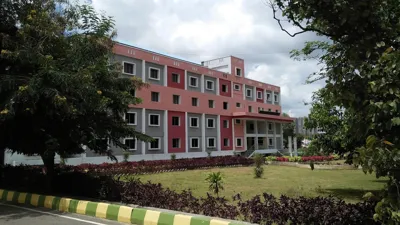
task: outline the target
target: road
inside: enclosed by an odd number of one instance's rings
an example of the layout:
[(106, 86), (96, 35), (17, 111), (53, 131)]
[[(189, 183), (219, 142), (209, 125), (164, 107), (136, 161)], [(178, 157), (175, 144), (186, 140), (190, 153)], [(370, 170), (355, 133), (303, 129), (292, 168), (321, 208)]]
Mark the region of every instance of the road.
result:
[(3, 225), (64, 225), (122, 225), (122, 223), (100, 219), (83, 215), (74, 214), (66, 213), (61, 213), (56, 211), (40, 208), (34, 208), (25, 206), (17, 205), (13, 205), (1, 202), (0, 203), (0, 224)]

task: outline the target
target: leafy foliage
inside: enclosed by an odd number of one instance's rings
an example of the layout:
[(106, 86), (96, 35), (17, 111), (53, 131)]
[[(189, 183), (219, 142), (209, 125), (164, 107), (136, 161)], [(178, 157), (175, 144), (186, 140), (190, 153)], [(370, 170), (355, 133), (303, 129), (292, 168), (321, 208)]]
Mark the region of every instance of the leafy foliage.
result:
[[(285, 224), (289, 221), (293, 224), (329, 224), (373, 225), (377, 224), (372, 220), (375, 202), (371, 201), (366, 201), (355, 204), (350, 204), (331, 198), (290, 198), (286, 196), (275, 197), (266, 193), (254, 197), (248, 200), (242, 200), (239, 194), (234, 197), (234, 202), (229, 202), (226, 198), (213, 196), (209, 194), (205, 197), (197, 198), (189, 191), (176, 192), (160, 185), (148, 182), (144, 183), (137, 179), (132, 179), (126, 182), (119, 181), (112, 176), (103, 176), (90, 172), (64, 171), (60, 168), (56, 169), (55, 184), (53, 192), (49, 193), (43, 187), (45, 178), (41, 171), (40, 167), (25, 167), (21, 166), (15, 167), (8, 166), (0, 169), (0, 173), (4, 175), (0, 177), (0, 188), (35, 193), (95, 198), (149, 207), (160, 208), (229, 219), (238, 219), (259, 224)], [(70, 185), (78, 182), (81, 185)]]
[(253, 156), (254, 160), (255, 168), (254, 167), (254, 172), (255, 178), (261, 178), (264, 172), (264, 170), (263, 166), (265, 163), (265, 159), (262, 154), (258, 154), (258, 153)]
[(223, 180), (221, 172), (212, 172), (214, 173), (210, 173), (207, 177), (206, 180), (209, 184), (209, 190), (213, 192), (218, 196), (220, 190), (224, 190), (223, 184)]
[(129, 105), (136, 104), (141, 101), (133, 96), (135, 90), (145, 86), (140, 80), (119, 77), (121, 69), (112, 59), (113, 40), (115, 33), (113, 29), (114, 21), (105, 15), (98, 14), (88, 5), (74, 5), (62, 0), (54, 0), (20, 1), (6, 0), (0, 2), (0, 14), (2, 19), (0, 23), (0, 86), (0, 149), (9, 149), (14, 152), (30, 155), (41, 155), (50, 177), (54, 164), (54, 157), (56, 153), (62, 156), (83, 153), (85, 145), (97, 153), (108, 155), (115, 160), (108, 147), (109, 143), (127, 150), (127, 147), (120, 141), (124, 137), (135, 137), (139, 140), (150, 141), (151, 138), (127, 126), (122, 116), (127, 110)]
[[(400, 88), (400, 37), (399, 21), (400, 13), (400, 6), (396, 0), (378, 0), (362, 1), (340, 0), (327, 1), (309, 0), (275, 0), (271, 5), (274, 15), (282, 29), (291, 36), (310, 31), (330, 39), (326, 41), (317, 41), (307, 42), (302, 50), (293, 52), (294, 57), (304, 56), (304, 59), (317, 59), (324, 67), (310, 78), (310, 82), (317, 80), (325, 80), (326, 84), (320, 96), (323, 104), (326, 104), (328, 109), (339, 109), (344, 110), (344, 123), (337, 130), (341, 135), (336, 145), (342, 148), (346, 148), (347, 139), (360, 149), (347, 149), (352, 151), (355, 162), (361, 164), (366, 172), (376, 172), (377, 176), (390, 176), (386, 195), (378, 205), (374, 218), (385, 224), (399, 224), (400, 192), (399, 165), (400, 157), (396, 157), (400, 147)], [(292, 24), (299, 28), (299, 32), (292, 34), (283, 28), (281, 21), (276, 16), (278, 10)], [(376, 144), (368, 144), (374, 138), (368, 138), (366, 146), (358, 142), (372, 135), (376, 137), (377, 143), (390, 142), (390, 147)]]

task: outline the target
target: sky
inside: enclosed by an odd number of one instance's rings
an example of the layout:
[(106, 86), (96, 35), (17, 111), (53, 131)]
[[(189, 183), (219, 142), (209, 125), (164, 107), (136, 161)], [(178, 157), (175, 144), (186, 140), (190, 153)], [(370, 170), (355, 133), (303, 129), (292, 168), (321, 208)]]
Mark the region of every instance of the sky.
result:
[[(231, 55), (244, 59), (245, 63), (245, 73), (248, 78), (275, 85), (280, 86), (282, 94), (281, 98), (282, 110), (293, 117), (307, 116), (310, 108), (303, 102), (309, 102), (313, 92), (322, 87), (324, 83), (304, 84), (310, 73), (318, 71), (320, 67), (316, 61), (297, 61), (289, 57), (292, 49), (301, 49), (305, 41), (317, 40), (316, 36), (311, 33), (302, 34), (293, 38), (282, 31), (272, 15), (272, 10), (265, 4), (265, 0), (112, 0), (86, 0), (92, 4), (96, 10), (101, 11), (114, 18), (118, 35), (116, 39), (121, 42), (198, 63), (202, 61)], [(285, 23), (285, 28), (294, 33), (296, 28)]]

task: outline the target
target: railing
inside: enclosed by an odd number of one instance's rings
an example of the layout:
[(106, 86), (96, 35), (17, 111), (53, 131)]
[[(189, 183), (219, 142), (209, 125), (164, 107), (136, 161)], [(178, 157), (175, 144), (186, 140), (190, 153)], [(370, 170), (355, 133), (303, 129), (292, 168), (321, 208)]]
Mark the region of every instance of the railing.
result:
[(249, 157), (255, 150), (255, 145), (252, 146), (245, 151), (244, 155), (245, 157)]

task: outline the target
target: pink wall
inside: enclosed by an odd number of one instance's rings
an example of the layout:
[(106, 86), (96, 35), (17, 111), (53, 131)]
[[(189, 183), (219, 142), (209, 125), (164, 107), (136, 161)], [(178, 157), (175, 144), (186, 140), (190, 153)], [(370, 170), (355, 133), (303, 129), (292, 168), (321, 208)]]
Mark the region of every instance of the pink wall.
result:
[(244, 66), (244, 60), (233, 56), (231, 56), (231, 66), (232, 66), (231, 70), (231, 74), (232, 74), (236, 76), (236, 68), (241, 68), (242, 72), (242, 76), (243, 78), (245, 73)]
[[(167, 83), (168, 87), (178, 88), (180, 89), (184, 89), (185, 87), (185, 74), (184, 70), (168, 66), (167, 69), (168, 82)], [(180, 78), (180, 82), (178, 83), (173, 82), (172, 79), (172, 73), (179, 74)]]
[[(233, 98), (240, 100), (243, 100), (243, 85), (239, 83), (235, 83), (235, 81), (232, 86)], [(239, 85), (240, 86), (240, 90), (238, 90), (238, 91), (234, 89), (235, 84)]]
[[(222, 116), (220, 117), (221, 137), (221, 150), (232, 150), (233, 146), (232, 129), (232, 117), (226, 116)], [(228, 138), (229, 140), (229, 146), (227, 147), (224, 146), (224, 138)], [(224, 128), (223, 123), (224, 120), (228, 120), (229, 127), (228, 128)]]
[[(256, 88), (256, 96), (257, 100), (256, 98), (257, 102), (259, 102), (263, 103), (264, 101), (264, 94), (265, 94), (263, 89), (259, 88)], [(257, 92), (259, 92), (260, 90), (263, 94), (262, 93), (262, 98), (260, 99), (258, 99), (258, 95)]]
[[(120, 43), (116, 43), (113, 50), (115, 54), (131, 57), (162, 65), (165, 65), (200, 74), (208, 75), (223, 80), (227, 80), (235, 82), (254, 86), (262, 88), (268, 90), (276, 92), (280, 92), (280, 87), (269, 84), (262, 83), (260, 82), (242, 77), (232, 76), (224, 76), (224, 73), (219, 71), (210, 69), (196, 64), (172, 58), (142, 49), (132, 46), (125, 45)], [(242, 68), (242, 73), (245, 74), (244, 67), (244, 63), (243, 59), (232, 57), (232, 68), (236, 67), (234, 66)]]
[[(185, 146), (186, 141), (185, 128), (186, 124), (185, 113), (183, 112), (169, 111), (168, 114), (168, 153), (184, 153), (186, 145)], [(181, 144), (180, 148), (172, 148), (172, 139), (174, 138), (180, 138), (181, 142), (180, 144)], [(180, 126), (172, 126), (172, 117), (180, 117)]]
[(233, 142), (235, 145), (236, 146), (236, 138), (242, 138), (243, 142), (242, 143), (242, 147), (236, 147), (234, 148), (237, 150), (244, 150), (244, 121), (241, 121), (241, 124), (236, 124), (235, 122), (234, 127), (234, 131), (235, 135), (234, 142)]
[[(219, 115), (224, 116), (232, 116), (232, 112), (242, 112), (247, 111), (247, 106), (252, 104), (253, 110), (257, 110), (257, 107), (262, 107), (265, 109), (271, 108), (272, 112), (277, 109), (281, 110), (280, 105), (275, 105), (263, 103), (246, 101), (242, 99), (235, 99), (230, 97), (220, 96), (212, 94), (190, 91), (153, 84), (148, 88), (144, 88), (136, 92), (138, 97), (142, 98), (143, 102), (138, 105), (131, 105), (131, 107), (152, 109), (176, 111), (195, 113), (202, 113)], [(160, 102), (151, 102), (151, 91), (160, 92)], [(181, 104), (179, 105), (172, 104), (173, 95), (181, 95)], [(199, 107), (192, 106), (192, 97), (196, 97), (199, 98)], [(208, 108), (208, 100), (215, 100), (215, 108)], [(228, 110), (223, 110), (223, 101), (228, 102), (229, 106)], [(244, 107), (237, 109), (236, 106), (236, 102), (240, 102)]]
[[(219, 86), (220, 85), (219, 89), (220, 91), (220, 95), (223, 96), (231, 97), (232, 90), (230, 89), (232, 89), (231, 82), (227, 80), (220, 79), (219, 84), (220, 82)], [(223, 92), (222, 90), (222, 86), (225, 85), (227, 86), (227, 92)]]

